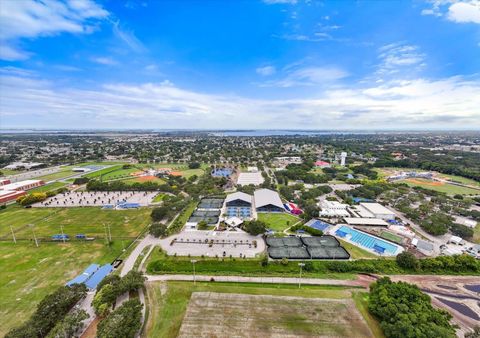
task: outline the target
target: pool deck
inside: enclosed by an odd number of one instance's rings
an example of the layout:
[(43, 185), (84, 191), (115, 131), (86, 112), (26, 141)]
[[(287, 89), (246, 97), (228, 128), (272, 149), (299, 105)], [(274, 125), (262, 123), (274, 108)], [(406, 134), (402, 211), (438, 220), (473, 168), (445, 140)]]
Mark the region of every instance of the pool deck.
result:
[[(360, 230), (355, 229), (352, 227), (345, 224), (336, 224), (338, 225), (331, 226), (328, 230), (328, 234), (332, 235), (360, 248), (376, 255), (380, 257), (391, 257), (395, 256), (404, 251), (404, 248), (400, 245), (396, 243), (392, 242), (380, 237), (369, 234)], [(398, 247), (398, 248), (394, 255), (387, 252), (381, 254), (374, 250), (370, 248), (361, 245), (353, 241), (346, 237), (339, 237), (335, 232), (343, 226), (347, 227), (364, 234)]]

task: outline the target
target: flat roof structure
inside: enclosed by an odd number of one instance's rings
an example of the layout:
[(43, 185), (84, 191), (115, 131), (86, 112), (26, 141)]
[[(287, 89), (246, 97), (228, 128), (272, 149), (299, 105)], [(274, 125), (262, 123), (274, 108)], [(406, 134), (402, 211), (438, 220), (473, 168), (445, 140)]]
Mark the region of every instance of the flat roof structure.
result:
[(374, 214), (394, 214), (393, 212), (379, 203), (369, 203), (361, 202), (360, 205), (361, 206), (366, 209), (370, 212)]
[(243, 185), (241, 186), (253, 184), (254, 185), (260, 185), (264, 182), (264, 178), (260, 172), (248, 172), (246, 173), (240, 173), (237, 182), (238, 185)]
[(0, 185), (0, 190), (8, 190), (12, 191), (17, 190), (15, 191), (22, 190), (28, 190), (45, 184), (42, 180), (25, 180), (23, 181), (8, 184), (1, 186)]
[(265, 207), (272, 206), (285, 210), (282, 202), (278, 193), (275, 191), (267, 189), (259, 189), (254, 192), (254, 196), (255, 208), (257, 209)]
[(345, 217), (344, 219), (347, 224), (350, 225), (356, 225), (377, 226), (388, 226), (388, 223), (381, 219), (375, 218), (367, 218), (355, 217), (357, 218), (351, 217)]

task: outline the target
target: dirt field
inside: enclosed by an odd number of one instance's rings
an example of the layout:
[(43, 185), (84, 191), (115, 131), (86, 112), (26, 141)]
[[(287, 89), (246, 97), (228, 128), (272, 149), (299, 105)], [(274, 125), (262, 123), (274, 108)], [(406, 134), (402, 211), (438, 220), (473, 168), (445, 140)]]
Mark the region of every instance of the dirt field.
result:
[(186, 338), (195, 337), (318, 337), (373, 337), (372, 333), (351, 299), (331, 299), (309, 298), (261, 295), (233, 294), (205, 292), (196, 292), (192, 294), (178, 337)]
[(432, 181), (428, 180), (416, 179), (410, 178), (412, 179), (407, 179), (404, 181), (414, 184), (428, 186), (442, 186), (446, 184), (444, 182)]

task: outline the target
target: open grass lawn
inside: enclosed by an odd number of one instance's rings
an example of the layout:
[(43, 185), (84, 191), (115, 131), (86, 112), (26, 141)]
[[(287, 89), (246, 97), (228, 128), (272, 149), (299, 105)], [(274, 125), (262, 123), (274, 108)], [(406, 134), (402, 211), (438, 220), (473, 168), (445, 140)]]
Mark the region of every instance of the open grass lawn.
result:
[[(297, 277), (299, 273), (298, 261), (291, 261), (284, 265), (279, 262), (271, 262), (265, 267), (261, 265), (261, 259), (220, 258), (196, 257), (195, 269), (197, 274), (208, 275), (265, 276)], [(183, 256), (168, 256), (157, 247), (152, 252), (147, 260), (147, 271), (152, 274), (192, 274), (192, 269), (191, 257)], [(341, 279), (353, 279), (355, 275), (350, 273), (330, 273), (325, 267), (328, 261), (316, 261), (312, 263), (318, 265), (318, 272), (310, 272), (304, 271), (304, 276), (309, 277)], [(156, 261), (160, 263), (152, 263)]]
[(25, 172), (25, 170), (20, 170), (4, 169), (0, 169), (0, 173), (1, 172), (3, 176), (7, 176), (19, 174)]
[(480, 190), (471, 188), (454, 185), (446, 183), (435, 182), (435, 181), (419, 178), (415, 178), (414, 180), (410, 179), (397, 181), (399, 182), (408, 184), (410, 186), (420, 186), (420, 187), (436, 191), (443, 192), (450, 195), (458, 194), (465, 195), (475, 195), (480, 194)]
[(477, 224), (475, 228), (474, 229), (474, 235), (472, 241), (476, 243), (480, 244), (480, 224)]
[(402, 243), (402, 237), (399, 236), (391, 233), (387, 231), (382, 231), (380, 235), (380, 237), (381, 237), (388, 240), (399, 244)]
[(61, 233), (60, 227), (62, 224), (64, 233), (73, 237), (77, 234), (86, 234), (87, 236), (104, 237), (105, 232), (104, 225), (110, 225), (111, 234), (113, 238), (129, 238), (136, 237), (150, 222), (150, 217), (151, 209), (147, 208), (143, 208), (132, 210), (103, 210), (96, 207), (74, 208), (34, 208), (26, 209), (16, 206), (9, 206), (7, 209), (0, 211), (0, 238), (10, 238), (11, 236), (9, 225), (13, 228), (18, 239), (22, 238), (29, 239), (33, 237), (31, 228), (27, 224), (35, 224), (34, 229), (37, 237), (41, 237), (48, 238), (53, 235)]
[[(101, 242), (59, 243), (41, 243), (38, 248), (32, 243), (25, 242), (16, 244), (4, 242), (0, 242), (0, 317), (0, 336), (4, 336), (10, 329), (19, 325), (28, 318), (42, 298), (52, 291), (80, 273), (91, 263), (110, 263), (122, 250), (122, 242), (116, 241), (110, 248)], [(128, 245), (127, 240), (124, 245)]]
[(74, 172), (70, 169), (61, 169), (60, 171), (42, 176), (35, 178), (38, 179), (42, 180), (45, 182), (56, 180), (68, 177), (73, 175), (77, 173)]
[[(149, 316), (143, 336), (154, 337), (177, 337), (188, 307), (193, 292), (211, 292), (225, 294), (260, 295), (304, 297), (307, 301), (320, 298), (328, 302), (328, 299), (347, 300), (352, 298), (352, 294), (357, 292), (342, 287), (330, 286), (303, 286), (300, 290), (297, 285), (274, 284), (230, 283), (217, 283), (199, 282), (195, 285), (190, 282), (157, 282), (148, 284), (147, 291), (149, 311)], [(285, 325), (287, 330), (301, 330), (308, 327), (309, 320), (305, 321), (307, 313), (282, 319), (280, 324)], [(336, 318), (332, 317), (331, 324), (335, 325), (340, 319), (341, 313)], [(221, 311), (217, 312), (221, 315), (229, 315)], [(218, 321), (219, 326), (225, 321)], [(276, 307), (270, 309), (275, 312)], [(282, 315), (278, 312), (277, 318)], [(324, 319), (330, 322), (325, 315)], [(367, 320), (367, 324), (372, 324)], [(358, 312), (363, 315), (362, 311)]]
[[(145, 178), (139, 177), (137, 178), (130, 178), (120, 181), (123, 183), (130, 185), (136, 183), (142, 183), (147, 181)], [(165, 180), (156, 177), (154, 178), (148, 178), (148, 181), (155, 182), (155, 183), (160, 184), (165, 184)]]
[(53, 190), (64, 187), (68, 184), (60, 182), (59, 182), (54, 182), (40, 187), (34, 188), (36, 189), (29, 190), (29, 193), (36, 192), (45, 192)]
[(130, 174), (141, 171), (137, 168), (132, 168), (122, 169), (121, 167), (116, 170), (108, 172), (102, 175), (102, 180), (105, 181), (115, 180), (124, 178), (128, 178), (135, 177)]
[(100, 178), (100, 176), (104, 175), (104, 176), (110, 173), (120, 172), (118, 171), (122, 170), (122, 167), (123, 165), (121, 164), (118, 164), (114, 165), (109, 166), (111, 167), (106, 168), (83, 175), (81, 176), (92, 179), (93, 178)]
[(282, 232), (286, 229), (298, 222), (302, 220), (290, 214), (285, 212), (286, 213), (258, 213), (258, 220), (262, 221), (266, 223), (268, 228), (277, 232)]
[(467, 178), (459, 176), (454, 175), (440, 174), (439, 175), (440, 177), (451, 180), (451, 181), (459, 183), (473, 186), (480, 187), (480, 182)]
[(370, 252), (358, 247), (339, 238), (337, 238), (337, 239), (346, 250), (350, 253), (351, 257), (351, 259), (367, 259), (378, 258), (380, 257)]

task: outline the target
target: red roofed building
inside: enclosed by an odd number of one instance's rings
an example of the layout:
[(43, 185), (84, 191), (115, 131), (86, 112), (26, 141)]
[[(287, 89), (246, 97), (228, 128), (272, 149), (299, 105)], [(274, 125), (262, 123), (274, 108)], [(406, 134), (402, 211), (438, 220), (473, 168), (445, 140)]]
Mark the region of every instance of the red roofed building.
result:
[(331, 166), (329, 162), (321, 161), (316, 161), (315, 164), (316, 167), (325, 168), (327, 168)]

